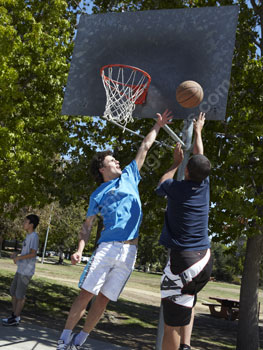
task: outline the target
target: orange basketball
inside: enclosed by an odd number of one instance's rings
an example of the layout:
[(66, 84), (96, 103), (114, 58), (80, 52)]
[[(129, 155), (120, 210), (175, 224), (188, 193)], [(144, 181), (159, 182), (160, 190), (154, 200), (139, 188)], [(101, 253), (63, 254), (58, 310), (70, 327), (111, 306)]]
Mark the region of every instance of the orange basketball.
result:
[(179, 104), (183, 107), (188, 108), (192, 108), (196, 107), (200, 104), (203, 99), (203, 95), (204, 96), (202, 87), (198, 83), (194, 81), (189, 80), (181, 83), (176, 90), (176, 99)]

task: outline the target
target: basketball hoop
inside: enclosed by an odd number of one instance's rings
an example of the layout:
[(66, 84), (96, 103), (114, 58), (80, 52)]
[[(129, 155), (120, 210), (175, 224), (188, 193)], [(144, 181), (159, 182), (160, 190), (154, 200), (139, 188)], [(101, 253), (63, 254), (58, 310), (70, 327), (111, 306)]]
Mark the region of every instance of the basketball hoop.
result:
[(100, 72), (106, 93), (106, 102), (105, 111), (103, 117), (109, 120), (112, 120), (120, 124), (126, 126), (127, 122), (133, 121), (132, 115), (136, 104), (143, 104), (145, 101), (147, 93), (151, 80), (151, 76), (144, 71), (138, 68), (126, 65), (118, 64), (111, 64), (102, 67)]

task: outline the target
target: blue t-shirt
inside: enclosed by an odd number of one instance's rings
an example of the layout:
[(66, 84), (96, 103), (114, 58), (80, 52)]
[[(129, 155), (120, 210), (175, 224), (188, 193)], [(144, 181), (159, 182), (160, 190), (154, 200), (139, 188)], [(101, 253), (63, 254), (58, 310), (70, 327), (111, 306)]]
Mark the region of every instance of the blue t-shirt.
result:
[(165, 221), (159, 243), (166, 247), (178, 250), (202, 250), (210, 248), (210, 241), (208, 237), (208, 225), (209, 203), (210, 198), (209, 193), (209, 176), (201, 183), (192, 182), (188, 180), (178, 181), (171, 179), (165, 181), (156, 189), (156, 193), (161, 196), (167, 196), (168, 202), (165, 217)]
[(103, 218), (104, 228), (98, 243), (113, 241), (121, 241), (130, 240), (136, 238), (139, 233), (139, 229), (142, 219), (142, 213), (141, 204), (138, 187), (141, 178), (135, 159), (129, 165), (125, 167), (120, 177), (110, 181), (102, 183), (91, 195), (88, 208), (87, 217), (100, 213)]

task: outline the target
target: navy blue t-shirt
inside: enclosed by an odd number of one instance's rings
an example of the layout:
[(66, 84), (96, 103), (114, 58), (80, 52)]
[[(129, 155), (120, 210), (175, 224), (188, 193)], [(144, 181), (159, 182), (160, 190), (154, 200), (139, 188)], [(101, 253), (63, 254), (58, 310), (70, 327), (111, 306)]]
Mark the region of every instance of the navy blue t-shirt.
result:
[(210, 248), (210, 241), (208, 237), (208, 225), (209, 203), (210, 199), (209, 192), (209, 176), (202, 183), (198, 183), (187, 180), (179, 181), (173, 179), (169, 179), (165, 181), (156, 189), (156, 193), (161, 196), (166, 196), (168, 201), (165, 216), (165, 222), (160, 239), (160, 243), (166, 247), (178, 250), (202, 250)]

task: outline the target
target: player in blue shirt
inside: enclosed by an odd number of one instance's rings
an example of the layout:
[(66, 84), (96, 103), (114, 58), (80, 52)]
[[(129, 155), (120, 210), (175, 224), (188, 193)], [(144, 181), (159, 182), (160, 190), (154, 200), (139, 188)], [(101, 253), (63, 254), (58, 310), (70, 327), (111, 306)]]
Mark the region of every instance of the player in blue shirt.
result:
[(209, 175), (211, 168), (210, 162), (203, 154), (203, 145), (201, 133), (205, 120), (205, 113), (200, 113), (198, 120), (194, 121), (195, 139), (193, 151), (193, 155), (189, 160), (185, 169), (185, 180), (179, 181), (173, 179), (176, 172), (184, 157), (181, 145), (177, 143), (174, 153), (174, 161), (172, 166), (162, 177), (156, 190), (158, 195), (167, 197), (167, 206), (163, 230), (160, 239), (160, 243), (170, 249), (170, 255), (161, 280), (161, 292), (164, 320), (164, 333), (162, 350), (190, 350), (190, 340), (193, 321), (192, 309), (196, 301), (196, 296), (209, 280), (212, 269), (212, 264), (208, 234), (209, 192)]
[[(122, 170), (119, 163), (110, 151), (100, 152), (92, 159), (91, 170), (96, 180), (101, 185), (91, 194), (86, 220), (82, 227), (77, 252), (71, 256), (72, 265), (80, 262), (84, 247), (90, 236), (96, 214), (100, 213), (103, 218), (104, 229), (98, 242), (98, 246), (88, 263), (80, 279), (79, 285), (81, 290), (79, 295), (72, 305), (65, 327), (58, 342), (57, 350), (79, 349), (102, 315), (109, 301), (117, 301), (118, 297), (125, 285), (134, 267), (136, 258), (139, 229), (142, 218), (142, 212), (138, 186), (141, 178), (139, 172), (143, 165), (148, 151), (155, 140), (160, 128), (167, 124), (172, 117), (167, 109), (162, 115), (158, 113), (158, 120), (150, 132), (143, 141), (134, 160)], [(96, 298), (89, 311), (82, 331), (72, 336), (72, 330), (83, 315), (89, 302), (95, 294)]]

